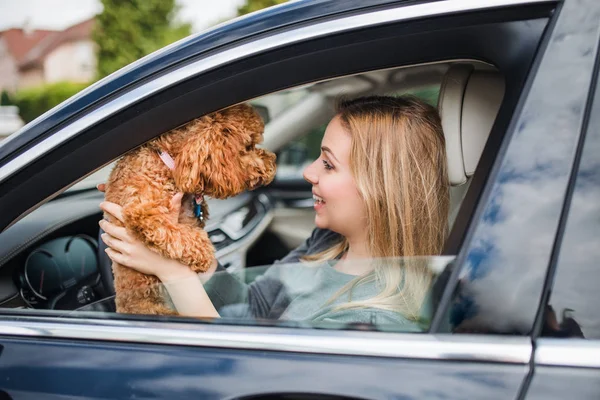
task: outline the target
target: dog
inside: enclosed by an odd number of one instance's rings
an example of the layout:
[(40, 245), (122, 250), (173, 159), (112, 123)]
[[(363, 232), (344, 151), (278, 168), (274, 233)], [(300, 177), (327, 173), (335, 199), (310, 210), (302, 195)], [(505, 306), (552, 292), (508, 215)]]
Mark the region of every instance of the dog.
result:
[[(241, 104), (201, 117), (168, 132), (126, 154), (116, 164), (107, 181), (105, 196), (106, 200), (121, 205), (126, 228), (153, 250), (166, 257), (177, 260), (197, 273), (207, 271), (214, 259), (214, 248), (203, 226), (209, 213), (203, 196), (222, 199), (268, 184), (273, 180), (275, 172), (275, 154), (256, 147), (263, 139), (264, 123), (256, 111), (249, 105)], [(112, 268), (114, 276), (117, 313), (172, 315), (178, 314), (165, 302), (165, 293), (158, 278), (141, 273), (113, 262)], [(171, 198), (178, 192), (184, 193), (178, 223), (173, 223), (169, 215)], [(119, 221), (110, 221), (121, 226)]]

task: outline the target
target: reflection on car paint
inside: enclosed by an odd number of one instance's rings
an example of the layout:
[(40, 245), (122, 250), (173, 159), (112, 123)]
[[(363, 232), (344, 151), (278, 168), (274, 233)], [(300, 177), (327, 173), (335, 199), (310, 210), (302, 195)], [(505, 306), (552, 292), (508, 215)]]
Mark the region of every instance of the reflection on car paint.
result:
[[(566, 2), (562, 10), (569, 18), (559, 18), (542, 60), (519, 118), (514, 125), (512, 137), (489, 198), (471, 241), (463, 270), (464, 278), (458, 306), (464, 306), (465, 297), (474, 299), (475, 310), (461, 312), (472, 319), (461, 322), (470, 328), (524, 334), (531, 331), (538, 306), (561, 212), (583, 120), (600, 31), (598, 8), (591, 5), (595, 0)], [(511, 281), (515, 283), (511, 286), (505, 284)]]
[[(76, 396), (100, 398), (195, 398), (210, 399), (239, 398), (240, 393), (260, 395), (283, 393), (328, 393), (353, 398), (388, 399), (392, 398), (413, 399), (437, 398), (452, 399), (516, 399), (516, 391), (526, 367), (488, 364), (484, 370), (479, 363), (455, 362), (419, 361), (377, 357), (355, 357), (309, 354), (295, 354), (293, 358), (281, 352), (263, 352), (258, 356), (252, 352), (240, 350), (173, 346), (119, 345), (62, 343), (40, 342), (35, 346), (9, 339), (3, 342), (12, 350), (3, 354), (0, 372), (5, 379), (2, 388), (14, 395), (50, 393), (59, 396)], [(48, 376), (54, 370), (54, 377), (37, 381), (33, 392), (30, 377)]]
[(600, 247), (597, 242), (600, 235), (600, 158), (600, 92), (596, 89), (591, 118), (589, 122), (572, 199), (569, 209), (564, 235), (557, 263), (550, 303), (563, 316), (560, 320), (561, 325), (570, 324), (574, 330), (573, 322), (577, 322), (585, 338), (600, 339), (600, 313), (597, 306), (600, 300), (600, 291), (598, 287), (600, 280)]

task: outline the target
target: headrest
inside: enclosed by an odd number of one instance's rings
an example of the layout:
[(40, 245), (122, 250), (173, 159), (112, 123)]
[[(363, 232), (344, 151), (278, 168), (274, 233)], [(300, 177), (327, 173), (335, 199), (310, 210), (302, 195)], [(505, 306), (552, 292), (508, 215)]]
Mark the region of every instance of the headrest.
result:
[(472, 176), (478, 163), (501, 104), (504, 94), (505, 86), (503, 77), (498, 72), (475, 70), (472, 65), (464, 64), (455, 64), (449, 68), (443, 79), (438, 102), (438, 108), (441, 118), (446, 144), (449, 177), (451, 185), (457, 186), (466, 183), (468, 178)]

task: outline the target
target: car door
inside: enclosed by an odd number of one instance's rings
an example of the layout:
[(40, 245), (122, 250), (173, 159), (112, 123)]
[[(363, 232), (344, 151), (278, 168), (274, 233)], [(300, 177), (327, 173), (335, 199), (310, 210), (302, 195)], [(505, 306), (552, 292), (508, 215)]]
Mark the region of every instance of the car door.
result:
[[(554, 2), (499, 1), (486, 5), (464, 2), (389, 4), (382, 8), (367, 8), (278, 30), (244, 43), (229, 46), (152, 77), (87, 109), (85, 113), (17, 151), (0, 166), (0, 223), (3, 229), (63, 188), (143, 142), (198, 115), (288, 87), (369, 70), (451, 59), (474, 58), (492, 63), (507, 75), (507, 94), (448, 243), (448, 254), (458, 255), (441, 285), (439, 306), (427, 333), (406, 334), (395, 328), (383, 333), (377, 326), (345, 326), (341, 329), (312, 329), (304, 324), (222, 324), (212, 321), (110, 315), (90, 316), (26, 309), (3, 309), (0, 321), (0, 389), (11, 398), (107, 398), (120, 397), (283, 398), (345, 397), (350, 398), (430, 397), (471, 398), (518, 398), (530, 373), (532, 307), (539, 302), (544, 279), (531, 282), (532, 296), (521, 296), (517, 305), (527, 310), (524, 317), (488, 301), (476, 284), (509, 289), (521, 281), (514, 274), (486, 275), (483, 270), (473, 273), (473, 260), (482, 259), (481, 240), (502, 257), (484, 262), (488, 272), (505, 271), (494, 264), (532, 254), (535, 270), (545, 276), (566, 191), (585, 103), (596, 51), (598, 27), (583, 17), (599, 7), (591, 0), (581, 5), (569, 1), (557, 10)], [(556, 200), (548, 203), (542, 196), (526, 198), (546, 216), (544, 225), (534, 218), (525, 222), (528, 236), (550, 232), (534, 250), (521, 241), (505, 243), (506, 230), (490, 235), (490, 215), (519, 216), (523, 191), (502, 191), (504, 186), (524, 176), (510, 174), (525, 152), (553, 161), (558, 150)], [(555, 125), (565, 108), (559, 101), (543, 103), (560, 74), (564, 37), (576, 37), (585, 43), (594, 42), (593, 51), (571, 54), (570, 62), (577, 67), (579, 78), (563, 96), (570, 101), (568, 126), (560, 132), (561, 146), (538, 147), (541, 140), (554, 144), (552, 133), (535, 127)], [(488, 334), (472, 335), (454, 333), (447, 322), (451, 316), (453, 325), (475, 320), (470, 329), (485, 329)], [(463, 306), (466, 299), (479, 306), (478, 313)], [(536, 178), (536, 169), (515, 170)], [(515, 336), (496, 335), (514, 327)]]
[(547, 288), (542, 301), (543, 311), (538, 317), (538, 325), (534, 333), (536, 340), (533, 377), (527, 393), (527, 399), (547, 398), (551, 393), (558, 397), (572, 397), (582, 399), (597, 398), (600, 392), (600, 341), (600, 315), (597, 308), (598, 301), (597, 236), (600, 228), (598, 217), (599, 182), (597, 178), (599, 158), (597, 149), (600, 144), (600, 93), (598, 89), (598, 63), (596, 59), (595, 78), (590, 84), (588, 111), (589, 115), (583, 126), (583, 134), (579, 142), (567, 200), (561, 222), (560, 236), (554, 249), (553, 263), (549, 272)]

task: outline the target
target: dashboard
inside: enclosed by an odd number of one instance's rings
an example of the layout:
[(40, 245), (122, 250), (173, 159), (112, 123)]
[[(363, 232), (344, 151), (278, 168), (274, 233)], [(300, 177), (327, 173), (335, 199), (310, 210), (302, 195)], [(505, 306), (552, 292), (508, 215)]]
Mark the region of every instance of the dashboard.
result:
[[(98, 222), (103, 216), (98, 204), (103, 200), (103, 194), (94, 189), (66, 193), (36, 209), (0, 234), (0, 308), (27, 308), (65, 310), (75, 310), (108, 297), (108, 292), (104, 289), (99, 271), (99, 264), (108, 260), (103, 251), (98, 252)], [(258, 192), (248, 192), (226, 200), (207, 199), (211, 217), (206, 226), (220, 263), (230, 270), (244, 268), (248, 249), (258, 241), (272, 220), (274, 203), (268, 195)]]
[(28, 252), (23, 265), (19, 268), (17, 281), (22, 300), (30, 307), (34, 308), (39, 305), (52, 309), (70, 309), (96, 300), (96, 293), (94, 289), (99, 282), (97, 250), (98, 244), (96, 240), (86, 234), (79, 234), (74, 236), (61, 237), (47, 241)]

